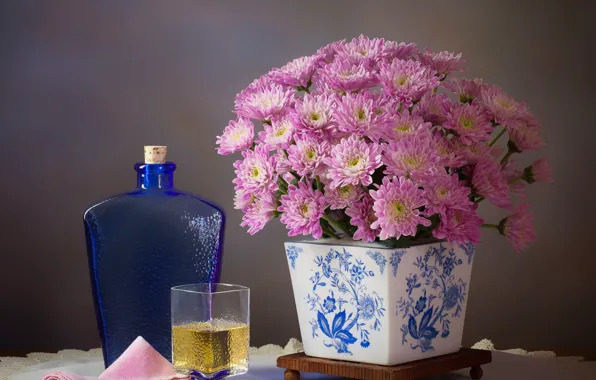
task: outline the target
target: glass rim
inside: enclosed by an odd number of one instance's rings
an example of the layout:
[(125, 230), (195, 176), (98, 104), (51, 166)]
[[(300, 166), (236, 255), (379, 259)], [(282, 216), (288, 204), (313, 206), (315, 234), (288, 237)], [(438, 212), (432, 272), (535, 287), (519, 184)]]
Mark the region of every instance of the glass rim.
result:
[[(238, 292), (247, 291), (251, 290), (248, 287), (240, 285), (224, 283), (194, 283), (190, 284), (178, 285), (171, 288), (171, 291), (178, 291), (196, 294), (217, 294)], [(224, 288), (223, 290), (215, 290), (211, 291), (203, 290), (197, 290), (197, 288), (210, 286), (214, 286), (212, 285), (220, 286)]]

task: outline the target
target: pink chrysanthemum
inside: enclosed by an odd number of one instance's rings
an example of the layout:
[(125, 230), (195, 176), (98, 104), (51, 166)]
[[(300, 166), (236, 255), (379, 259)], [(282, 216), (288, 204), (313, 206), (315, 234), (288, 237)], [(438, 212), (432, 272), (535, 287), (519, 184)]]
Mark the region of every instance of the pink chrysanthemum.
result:
[(372, 228), (371, 226), (377, 219), (373, 209), (374, 201), (369, 195), (365, 195), (360, 201), (351, 204), (345, 211), (346, 215), (350, 217), (350, 224), (357, 227), (357, 229), (353, 236), (354, 240), (361, 240), (365, 242), (372, 242), (376, 240), (377, 234), (378, 231)]
[(221, 136), (217, 136), (216, 144), (220, 146), (217, 150), (219, 155), (226, 155), (242, 150), (250, 148), (253, 142), (254, 136), (254, 126), (252, 122), (245, 118), (240, 117), (236, 120), (231, 120)]
[(358, 94), (348, 94), (342, 97), (334, 111), (334, 117), (337, 122), (339, 130), (345, 132), (361, 137), (365, 136), (376, 142), (384, 133), (388, 124), (388, 118), (386, 114), (377, 112), (377, 105), (373, 94), (368, 93)]
[(331, 128), (334, 126), (335, 122), (333, 118), (333, 111), (335, 108), (335, 97), (330, 94), (316, 94), (318, 95), (305, 94), (304, 98), (300, 101), (296, 101), (296, 112), (292, 113), (291, 116), (295, 126), (301, 131), (323, 131)]
[(471, 80), (458, 78), (452, 78), (445, 82), (444, 86), (459, 96), (460, 102), (465, 103), (470, 103), (474, 100), (480, 97), (482, 89), (486, 88), (486, 84), (480, 79), (475, 78)]
[(295, 59), (278, 69), (273, 70), (271, 74), (272, 80), (280, 84), (289, 86), (300, 87), (308, 87), (313, 75), (319, 64), (324, 58), (322, 55), (313, 55), (311, 56), (306, 56)]
[(245, 213), (243, 216), (241, 224), (242, 227), (248, 227), (248, 233), (252, 235), (262, 230), (267, 223), (269, 221), (273, 218), (277, 207), (277, 201), (275, 195), (269, 192), (265, 192), (256, 196), (246, 209)]
[(422, 192), (415, 183), (410, 180), (403, 177), (394, 177), (391, 179), (385, 176), (377, 191), (371, 190), (370, 195), (375, 201), (373, 207), (375, 214), (378, 219), (371, 224), (371, 229), (380, 229), (379, 236), (382, 241), (391, 238), (399, 239), (402, 236), (412, 236), (416, 234), (418, 225), (430, 226), (431, 222), (420, 215), (419, 208), (425, 205)]
[(437, 93), (431, 93), (429, 92), (424, 95), (414, 109), (415, 113), (419, 115), (427, 122), (429, 122), (433, 125), (442, 125), (447, 120), (446, 116), (453, 104), (453, 103), (445, 94)]
[(444, 215), (448, 209), (469, 210), (473, 204), (469, 198), (470, 188), (458, 179), (457, 175), (446, 175), (440, 175), (435, 177), (424, 186), (424, 191), (426, 202), (426, 206), (425, 215), (430, 216), (437, 214)]
[(318, 49), (315, 55), (318, 55), (322, 57), (322, 61), (327, 63), (331, 63), (337, 55), (337, 50), (347, 43), (344, 39), (339, 41), (336, 41), (329, 44)]
[(347, 207), (360, 199), (364, 195), (364, 190), (359, 186), (349, 184), (344, 186), (343, 186), (332, 189), (328, 188), (325, 192), (326, 198), (331, 210), (343, 209)]
[(536, 150), (545, 144), (540, 135), (540, 125), (538, 120), (527, 111), (522, 117), (508, 123), (507, 128), (509, 135), (509, 139), (519, 151), (529, 151)]
[(236, 190), (234, 200), (234, 208), (241, 210), (245, 212), (250, 204), (254, 201), (255, 197), (254, 193), (245, 190), (241, 188)]
[(424, 134), (418, 134), (405, 137), (398, 141), (391, 141), (385, 148), (383, 154), (383, 162), (386, 166), (384, 174), (388, 176), (403, 176), (412, 180), (418, 183), (424, 182), (439, 172), (440, 155), (431, 144), (431, 134), (428, 132)]
[(378, 144), (373, 143), (369, 144), (360, 140), (353, 135), (347, 139), (342, 139), (341, 142), (333, 147), (329, 158), (325, 161), (329, 167), (327, 176), (331, 180), (329, 187), (332, 189), (350, 184), (367, 186), (372, 183), (372, 175), (377, 167), (381, 167), (381, 149)]
[(289, 173), (292, 169), (289, 161), (287, 158), (287, 153), (280, 149), (275, 155), (275, 160), (276, 164), (275, 169), (276, 173), (281, 174)]
[(527, 184), (522, 178), (524, 173), (520, 170), (515, 167), (515, 163), (513, 159), (509, 159), (502, 167), (503, 172), (506, 180), (509, 185), (509, 190), (511, 194), (522, 198), (526, 198), (526, 190)]
[(433, 231), (433, 236), (439, 239), (446, 239), (450, 242), (455, 243), (461, 243), (470, 242), (476, 244), (480, 242), (481, 226), (484, 220), (477, 216), (474, 208), (466, 210), (454, 209), (448, 209), (442, 217), (439, 225)]
[(420, 115), (412, 115), (406, 110), (399, 112), (393, 112), (389, 114), (388, 122), (387, 122), (384, 135), (389, 142), (393, 140), (398, 141), (404, 137), (422, 132), (431, 128), (432, 124), (424, 121)]
[(384, 46), (384, 39), (380, 38), (376, 38), (370, 39), (361, 34), (358, 38), (351, 39), (352, 41), (336, 47), (338, 59), (344, 59), (356, 63), (363, 63), (368, 67), (373, 66), (377, 61), (383, 57), (385, 51)]
[(319, 76), (316, 82), (318, 87), (323, 87), (322, 84), (336, 91), (344, 93), (353, 92), (376, 86), (378, 83), (378, 79), (375, 74), (365, 66), (365, 63), (355, 63), (338, 57), (330, 64), (325, 65), (319, 72)]
[(300, 182), (298, 186), (290, 185), (288, 189), (288, 194), (281, 197), (281, 204), (278, 208), (278, 211), (282, 212), (280, 219), (286, 226), (289, 231), (289, 236), (304, 235), (312, 234), (315, 239), (322, 238), (322, 228), (320, 224), (320, 220), (325, 209), (325, 197), (321, 192), (302, 182)]
[(383, 48), (383, 56), (390, 61), (395, 59), (399, 59), (404, 60), (410, 58), (418, 52), (418, 48), (414, 43), (410, 43), (406, 44), (405, 42), (398, 43), (394, 41), (385, 41)]
[(487, 111), (488, 115), (497, 123), (506, 125), (511, 121), (521, 117), (526, 111), (526, 106), (518, 102), (502, 90), (493, 86), (487, 86), (481, 90), (481, 94), (482, 102)]
[(450, 139), (449, 144), (456, 155), (462, 158), (469, 164), (475, 164), (482, 159), (490, 155), (490, 147), (484, 142), (475, 143), (470, 145), (463, 144), (462, 142), (457, 139)]
[[(439, 162), (441, 166), (452, 168), (458, 168), (464, 166), (466, 163), (466, 159), (461, 155), (459, 153), (460, 148), (449, 141), (441, 130), (435, 130), (432, 134), (432, 140), (431, 144), (437, 151), (440, 158)], [(485, 146), (487, 144), (482, 144)]]
[(294, 126), (290, 119), (285, 117), (281, 118), (274, 118), (271, 120), (271, 124), (264, 124), (264, 131), (259, 132), (259, 138), (270, 150), (274, 150), (278, 148), (287, 149), (292, 139), (294, 131)]
[(272, 82), (268, 76), (263, 76), (256, 80), (246, 89), (237, 95), (235, 103), (235, 111), (238, 115), (253, 119), (262, 120), (269, 120), (273, 116), (282, 116), (288, 112), (294, 101), (294, 91), (291, 89), (285, 89), (280, 85)]
[(241, 189), (248, 192), (254, 192), (259, 193), (269, 191), (275, 191), (277, 188), (275, 174), (275, 168), (276, 164), (273, 156), (270, 157), (267, 150), (262, 146), (258, 146), (253, 150), (247, 150), (242, 152), (244, 160), (239, 160), (234, 163), (235, 171), (237, 177), (232, 181), (236, 185), (235, 190)]
[(528, 213), (529, 205), (525, 204), (520, 204), (509, 216), (501, 221), (498, 226), (499, 232), (507, 238), (513, 246), (516, 251), (520, 251), (527, 248), (528, 244), (536, 239), (533, 227), (533, 216)]
[(526, 182), (519, 180), (515, 180), (523, 173), (519, 170), (515, 170), (511, 175), (504, 176), (509, 183), (511, 180), (510, 186), (510, 190), (511, 194), (521, 198), (526, 198), (527, 194), (526, 193)]
[(396, 97), (405, 107), (411, 107), (414, 101), (419, 100), (424, 93), (439, 86), (440, 82), (439, 78), (435, 76), (435, 72), (427, 67), (422, 65), (419, 61), (409, 60), (395, 60), (390, 63), (381, 62), (379, 76), (385, 94)]
[(479, 106), (471, 104), (461, 104), (451, 108), (447, 116), (447, 120), (443, 126), (447, 129), (451, 129), (457, 133), (457, 137), (464, 145), (471, 145), (477, 142), (483, 142), (488, 140), (493, 129), (489, 119)]
[(428, 66), (442, 76), (455, 72), (462, 72), (465, 62), (462, 58), (462, 54), (455, 54), (447, 51), (443, 51), (438, 53), (434, 53), (427, 49), (424, 52), (419, 54), (419, 59), (423, 64)]
[(494, 204), (500, 207), (507, 208), (511, 207), (511, 201), (509, 197), (509, 186), (499, 163), (488, 156), (479, 160), (474, 167), (472, 177), (472, 184), (476, 193), (482, 195)]
[(329, 144), (325, 141), (320, 139), (313, 135), (303, 135), (301, 136), (295, 136), (295, 144), (291, 145), (288, 151), (288, 160), (293, 170), (297, 172), (301, 176), (311, 175), (315, 176), (321, 174), (324, 169), (324, 162), (329, 153)]
[(541, 158), (525, 169), (523, 173), (523, 179), (530, 184), (536, 182), (553, 182), (552, 173), (550, 165), (545, 158)]

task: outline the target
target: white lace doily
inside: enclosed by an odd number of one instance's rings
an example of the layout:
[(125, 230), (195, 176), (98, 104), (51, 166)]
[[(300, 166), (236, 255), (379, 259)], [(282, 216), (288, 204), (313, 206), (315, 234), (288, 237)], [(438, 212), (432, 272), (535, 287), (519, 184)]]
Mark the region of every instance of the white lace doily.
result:
[(33, 365), (54, 360), (67, 359), (76, 359), (92, 357), (102, 357), (102, 349), (93, 349), (89, 351), (73, 350), (63, 350), (56, 353), (31, 353), (26, 356), (28, 357), (0, 357), (0, 380), (10, 380), (13, 374), (17, 373), (24, 368)]
[[(0, 357), (0, 380), (11, 380), (13, 374), (17, 373), (26, 367), (42, 363), (56, 360), (69, 359), (75, 360), (85, 358), (95, 357), (99, 359), (102, 357), (102, 350), (98, 348), (87, 351), (77, 350), (63, 350), (56, 353), (31, 353), (24, 357)], [(284, 348), (278, 345), (269, 344), (258, 348), (252, 346), (249, 351), (251, 355), (260, 355), (279, 356), (299, 352), (303, 350), (302, 343), (292, 337)]]
[[(11, 380), (13, 374), (17, 373), (26, 367), (45, 362), (64, 359), (79, 359), (92, 357), (101, 358), (102, 354), (101, 349), (93, 349), (89, 351), (75, 350), (63, 350), (56, 353), (29, 353), (26, 358), (20, 357), (0, 357), (0, 380)], [(258, 355), (279, 356), (299, 352), (303, 350), (303, 344), (295, 338), (291, 338), (285, 347), (277, 345), (269, 344), (258, 348), (250, 347), (250, 355)], [(522, 355), (527, 355), (536, 357), (555, 358), (556, 356), (554, 352), (546, 351), (529, 352), (522, 349), (496, 350), (492, 341), (484, 339), (476, 344), (471, 348), (495, 351), (500, 351), (513, 354)], [(581, 358), (574, 358), (580, 361)]]

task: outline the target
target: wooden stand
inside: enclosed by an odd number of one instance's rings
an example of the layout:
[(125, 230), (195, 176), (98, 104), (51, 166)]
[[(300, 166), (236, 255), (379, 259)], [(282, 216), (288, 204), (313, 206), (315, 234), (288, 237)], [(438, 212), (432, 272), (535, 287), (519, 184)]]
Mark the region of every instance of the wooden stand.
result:
[(280, 368), (286, 368), (284, 375), (284, 380), (300, 380), (300, 371), (340, 376), (354, 379), (371, 380), (412, 380), (427, 376), (448, 372), (465, 368), (471, 368), (470, 377), (474, 380), (482, 379), (483, 372), (480, 366), (491, 362), (491, 351), (461, 348), (460, 352), (393, 366), (385, 366), (310, 357), (302, 353), (293, 354), (279, 357), (276, 364)]

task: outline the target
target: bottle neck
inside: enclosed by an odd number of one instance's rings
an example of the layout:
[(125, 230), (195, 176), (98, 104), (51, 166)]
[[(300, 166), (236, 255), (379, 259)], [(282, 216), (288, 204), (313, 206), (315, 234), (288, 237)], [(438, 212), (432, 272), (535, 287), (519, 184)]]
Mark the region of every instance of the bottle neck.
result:
[(135, 165), (135, 169), (137, 172), (137, 188), (148, 189), (168, 189), (173, 188), (174, 184), (173, 173), (177, 166), (172, 162), (168, 162), (164, 164), (151, 164), (139, 163)]

